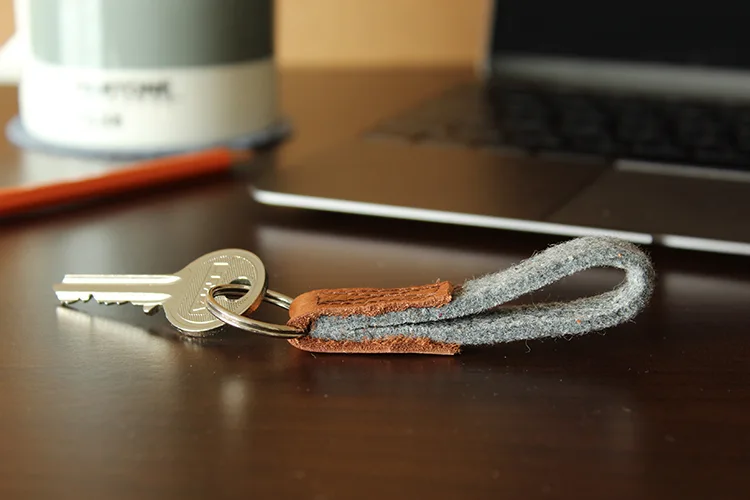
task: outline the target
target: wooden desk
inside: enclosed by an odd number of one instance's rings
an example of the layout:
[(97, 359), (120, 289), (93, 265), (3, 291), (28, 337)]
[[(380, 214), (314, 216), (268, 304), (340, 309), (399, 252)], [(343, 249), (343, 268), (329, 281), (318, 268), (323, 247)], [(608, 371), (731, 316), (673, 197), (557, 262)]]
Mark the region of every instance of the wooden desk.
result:
[[(356, 498), (560, 498), (581, 499), (748, 498), (750, 481), (750, 259), (651, 248), (660, 279), (650, 308), (634, 322), (607, 332), (570, 340), (548, 340), (469, 350), (457, 357), (313, 355), (295, 350), (285, 342), (232, 331), (220, 339), (191, 340), (175, 335), (162, 315), (146, 316), (135, 307), (82, 305), (73, 310), (58, 308), (50, 286), (66, 272), (162, 273), (175, 271), (203, 252), (230, 246), (249, 248), (264, 259), (273, 289), (292, 295), (317, 287), (422, 285), (438, 278), (457, 281), (505, 267), (558, 240), (545, 236), (259, 207), (246, 190), (257, 169), (279, 157), (289, 165), (372, 124), (376, 119), (470, 76), (468, 72), (286, 73), (282, 82), (285, 107), (296, 125), (295, 137), (276, 152), (267, 154), (245, 173), (121, 198), (103, 204), (1, 222), (2, 321), (0, 331), (0, 498), (142, 499), (265, 498), (351, 499)], [(533, 300), (568, 299), (609, 289), (620, 277), (610, 271), (595, 271), (569, 279), (533, 296)], [(0, 89), (3, 122), (15, 111), (15, 89)], [(261, 317), (279, 320), (282, 313), (269, 309)], [(18, 154), (4, 145), (5, 159)]]

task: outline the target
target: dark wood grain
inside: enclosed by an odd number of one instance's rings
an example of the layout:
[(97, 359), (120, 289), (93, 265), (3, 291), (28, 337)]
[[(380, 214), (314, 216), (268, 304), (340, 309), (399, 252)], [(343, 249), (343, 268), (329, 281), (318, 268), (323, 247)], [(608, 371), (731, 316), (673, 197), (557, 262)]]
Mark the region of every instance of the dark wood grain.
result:
[[(230, 331), (215, 338), (191, 339), (176, 336), (162, 316), (144, 316), (136, 307), (83, 305), (60, 310), (50, 287), (67, 272), (164, 273), (174, 271), (204, 252), (228, 246), (252, 249), (266, 262), (272, 288), (293, 295), (315, 288), (401, 286), (448, 280), (455, 282), (508, 266), (558, 240), (546, 236), (270, 208), (256, 205), (246, 189), (259, 169), (281, 160), (291, 167), (307, 154), (331, 145), (416, 100), (471, 76), (469, 72), (285, 73), (282, 83), (284, 104), (295, 125), (295, 138), (236, 175), (181, 185), (46, 214), (4, 220), (0, 224), (0, 309), (0, 498), (143, 499), (182, 498), (563, 498), (578, 499), (749, 498), (750, 482), (750, 259), (650, 248), (660, 278), (649, 309), (633, 322), (607, 332), (569, 340), (548, 340), (469, 350), (457, 357), (311, 355), (280, 341)], [(569, 279), (534, 295), (533, 300), (567, 299), (608, 289), (621, 278), (615, 272), (593, 271)], [(6, 119), (14, 111), (15, 89), (2, 88), (0, 100)], [(281, 319), (280, 311), (261, 310), (265, 319)], [(4, 156), (16, 154), (5, 145)]]

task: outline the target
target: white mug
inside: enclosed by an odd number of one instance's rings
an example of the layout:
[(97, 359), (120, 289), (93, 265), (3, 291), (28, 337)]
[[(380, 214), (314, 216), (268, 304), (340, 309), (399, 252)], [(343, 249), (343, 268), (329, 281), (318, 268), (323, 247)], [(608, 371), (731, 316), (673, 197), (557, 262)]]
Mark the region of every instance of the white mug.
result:
[(133, 152), (191, 149), (244, 137), (272, 126), (279, 120), (273, 46), (273, 0), (15, 0), (16, 40), (21, 56), (19, 103), (21, 121), (26, 132), (34, 138), (53, 145), (94, 151)]

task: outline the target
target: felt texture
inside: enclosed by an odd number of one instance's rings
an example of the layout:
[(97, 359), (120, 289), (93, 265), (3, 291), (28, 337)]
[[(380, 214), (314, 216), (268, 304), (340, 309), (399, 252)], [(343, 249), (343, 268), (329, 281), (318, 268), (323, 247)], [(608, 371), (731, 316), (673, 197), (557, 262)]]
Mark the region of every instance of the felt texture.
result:
[(312, 322), (321, 316), (331, 316), (346, 317), (354, 315), (363, 315), (372, 316), (419, 307), (437, 307), (447, 304), (452, 298), (453, 285), (448, 282), (439, 282), (434, 284), (410, 287), (386, 289), (378, 288), (351, 288), (318, 290), (305, 293), (295, 298), (290, 307), (290, 319), (286, 324), (304, 330), (308, 330)]
[[(341, 316), (321, 315), (313, 321), (308, 334), (308, 338), (348, 342), (367, 342), (396, 336), (431, 340), (439, 343), (465, 345), (484, 345), (535, 338), (582, 334), (615, 326), (636, 316), (648, 302), (653, 290), (655, 274), (649, 257), (632, 243), (609, 237), (582, 237), (556, 245), (508, 269), (467, 281), (454, 291), (452, 301), (440, 307), (418, 307), (371, 316), (360, 314)], [(582, 298), (570, 302), (499, 307), (504, 304), (574, 273), (597, 267), (613, 267), (625, 270), (625, 279), (614, 289), (596, 296)]]

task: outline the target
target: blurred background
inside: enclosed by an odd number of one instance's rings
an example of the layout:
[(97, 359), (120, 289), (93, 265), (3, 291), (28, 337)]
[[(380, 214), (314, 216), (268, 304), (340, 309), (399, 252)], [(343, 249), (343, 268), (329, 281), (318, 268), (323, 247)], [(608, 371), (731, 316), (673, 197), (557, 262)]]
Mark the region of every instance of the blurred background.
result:
[[(275, 4), (276, 12), (276, 56), (280, 66), (326, 66), (330, 67), (367, 66), (472, 66), (479, 59), (487, 31), (486, 14), (490, 7), (490, 0), (380, 0), (376, 2), (353, 2), (349, 0), (318, 0), (311, 2), (296, 0), (277, 0)], [(13, 15), (12, 0), (0, 0), (0, 42), (4, 42), (13, 31)]]

